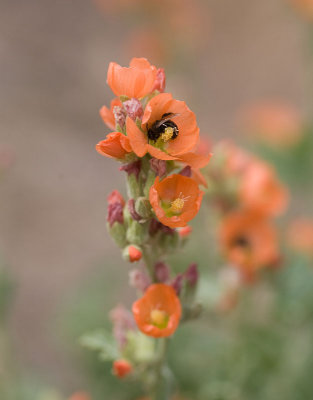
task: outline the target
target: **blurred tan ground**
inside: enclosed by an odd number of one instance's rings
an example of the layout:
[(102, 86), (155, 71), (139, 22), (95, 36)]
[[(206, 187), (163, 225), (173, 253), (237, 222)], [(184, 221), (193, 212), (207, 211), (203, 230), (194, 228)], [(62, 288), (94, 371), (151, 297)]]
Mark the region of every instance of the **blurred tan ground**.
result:
[[(105, 199), (110, 189), (122, 186), (123, 180), (116, 163), (101, 158), (94, 151), (94, 144), (104, 136), (105, 129), (97, 114), (100, 106), (110, 101), (111, 93), (104, 83), (108, 61), (128, 62), (120, 50), (128, 28), (117, 16), (103, 16), (89, 0), (21, 1), (6, 0), (1, 2), (0, 25), (0, 142), (12, 146), (16, 154), (16, 162), (0, 184), (0, 248), (19, 284), (10, 325), (15, 348), (19, 358), (32, 370), (39, 371), (53, 384), (71, 388), (77, 380), (73, 366), (55, 343), (51, 322), (68, 292), (73, 291), (103, 257), (110, 258), (110, 265), (121, 265), (119, 253), (107, 236), (105, 225)], [(285, 99), (302, 108), (306, 101), (306, 80), (308, 73), (304, 48), (304, 27), (300, 19), (288, 8), (283, 0), (223, 0), (207, 1), (210, 24), (210, 37), (207, 48), (191, 61), (193, 67), (189, 74), (177, 64), (171, 71), (168, 87), (178, 96), (184, 98), (197, 114), (202, 131), (224, 137), (235, 136), (234, 116), (241, 105), (255, 99), (271, 97)], [(126, 281), (126, 277), (121, 272), (121, 279)]]

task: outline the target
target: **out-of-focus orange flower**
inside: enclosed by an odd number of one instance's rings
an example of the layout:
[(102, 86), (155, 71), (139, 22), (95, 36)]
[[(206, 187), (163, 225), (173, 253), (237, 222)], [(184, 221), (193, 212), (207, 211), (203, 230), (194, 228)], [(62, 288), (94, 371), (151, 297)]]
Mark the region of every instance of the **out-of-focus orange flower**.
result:
[(178, 174), (174, 174), (160, 181), (158, 176), (156, 179), (150, 190), (149, 196), (150, 202), (159, 221), (163, 224), (172, 228), (183, 227), (196, 216), (200, 208), (203, 194), (199, 189), (197, 182), (191, 178), (186, 177)]
[(313, 1), (311, 0), (290, 0), (293, 5), (306, 17), (310, 20), (312, 20), (313, 18)]
[(121, 107), (122, 105), (121, 101), (117, 98), (116, 98), (112, 100), (110, 106), (110, 110), (108, 107), (104, 106), (101, 108), (99, 112), (101, 117), (103, 121), (111, 130), (115, 130), (115, 125), (116, 123), (113, 111), (115, 106), (116, 108), (117, 106)]
[(120, 132), (113, 132), (108, 134), (105, 140), (100, 141), (96, 146), (97, 152), (102, 155), (108, 157), (123, 160), (128, 153), (132, 152), (132, 149), (130, 145), (128, 137), (124, 135)]
[(91, 400), (91, 398), (87, 392), (77, 392), (73, 394), (72, 394), (69, 399), (70, 400)]
[(300, 218), (293, 221), (290, 225), (288, 229), (287, 235), (287, 239), (290, 246), (296, 250), (313, 256), (313, 220), (302, 218)]
[(156, 78), (157, 70), (155, 66), (151, 65), (147, 59), (143, 58), (133, 58), (130, 63), (130, 67), (122, 67), (114, 62), (110, 62), (107, 77), (107, 82), (114, 93), (118, 96), (122, 96), (123, 95), (132, 98), (141, 98), (150, 93), (153, 87)]
[(134, 303), (132, 309), (134, 317), (139, 329), (148, 336), (157, 337), (167, 337), (172, 335), (177, 328), (180, 320), (182, 311), (180, 301), (176, 294), (175, 290), (171, 286), (161, 283), (157, 284), (154, 284), (149, 287), (142, 298), (141, 298)]
[(250, 135), (254, 136), (268, 144), (280, 147), (290, 146), (298, 142), (302, 135), (302, 122), (300, 114), (296, 109), (289, 105), (272, 101), (264, 103), (259, 103), (248, 107), (240, 114), (240, 121), (245, 132)]
[(161, 38), (156, 29), (145, 27), (133, 31), (130, 36), (126, 42), (126, 50), (128, 54), (134, 54), (141, 55), (152, 61), (153, 63), (160, 64), (164, 64), (167, 57), (166, 52), (166, 44)]
[(184, 102), (173, 99), (171, 94), (167, 93), (161, 93), (150, 100), (146, 106), (142, 121), (142, 129), (139, 128), (134, 121), (128, 118), (126, 122), (127, 134), (134, 152), (141, 158), (148, 152), (155, 158), (163, 160), (176, 160), (184, 162), (194, 168), (201, 168), (208, 163), (210, 156), (205, 156), (198, 154), (192, 152), (197, 144), (199, 136), (199, 129), (197, 125), (195, 114), (190, 110)]
[(131, 363), (126, 360), (122, 359), (118, 359), (120, 360), (115, 360), (113, 364), (113, 374), (119, 378), (123, 378), (132, 372), (133, 368)]
[(287, 206), (288, 200), (288, 194), (287, 190), (278, 180), (273, 169), (264, 162), (256, 161), (250, 164), (243, 174), (240, 185), (239, 192), (239, 199), (242, 205), (245, 207), (266, 215), (278, 215), (284, 212)]
[(227, 258), (235, 267), (239, 268), (244, 278), (248, 281), (254, 279), (256, 273), (260, 268), (275, 265), (279, 259), (278, 245), (276, 232), (274, 228), (268, 220), (258, 214), (250, 212), (235, 212), (230, 214), (222, 221), (220, 229), (220, 241), (222, 249)]

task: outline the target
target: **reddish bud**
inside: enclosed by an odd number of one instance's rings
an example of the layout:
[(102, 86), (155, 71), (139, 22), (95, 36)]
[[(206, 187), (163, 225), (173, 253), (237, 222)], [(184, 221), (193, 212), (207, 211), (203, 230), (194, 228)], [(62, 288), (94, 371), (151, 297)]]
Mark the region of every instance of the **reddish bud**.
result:
[(176, 291), (177, 295), (179, 295), (182, 288), (184, 277), (182, 274), (178, 274), (173, 281), (171, 285), (174, 289)]
[(111, 228), (115, 222), (122, 224), (124, 223), (123, 210), (123, 206), (119, 203), (115, 203), (113, 204), (109, 204), (108, 207), (108, 211), (107, 220), (110, 226)]
[(127, 204), (129, 212), (130, 212), (132, 218), (137, 221), (139, 221), (143, 218), (136, 212), (135, 207), (135, 201), (134, 199), (130, 199)]
[(120, 106), (116, 106), (113, 108), (113, 112), (116, 123), (117, 124), (122, 128), (124, 127), (126, 119), (127, 114), (125, 110), (121, 107)]
[(144, 292), (151, 283), (151, 281), (147, 274), (145, 272), (138, 269), (135, 269), (129, 272), (129, 285), (140, 291)]
[(127, 340), (127, 331), (135, 329), (135, 323), (132, 315), (123, 305), (119, 305), (111, 310), (109, 315), (113, 325), (113, 334), (115, 339), (121, 348), (126, 344)]
[(186, 225), (186, 226), (179, 229), (178, 231), (179, 235), (181, 238), (185, 238), (189, 236), (192, 231), (192, 228), (188, 225)]
[(197, 284), (199, 275), (198, 268), (196, 263), (192, 263), (188, 268), (185, 273), (184, 275), (186, 280), (189, 285), (189, 286), (193, 287)]
[(154, 271), (156, 280), (161, 283), (165, 283), (169, 278), (170, 275), (168, 266), (163, 262), (157, 262), (154, 267)]
[(109, 195), (107, 199), (109, 205), (110, 204), (119, 203), (123, 206), (125, 205), (125, 201), (123, 197), (119, 191), (117, 190), (113, 190)]
[(190, 178), (192, 175), (191, 167), (189, 166), (187, 166), (185, 167), (181, 170), (179, 174)]
[(138, 99), (132, 98), (132, 99), (125, 101), (123, 104), (124, 107), (128, 116), (135, 121), (137, 117), (138, 118), (141, 118), (143, 114), (143, 109), (141, 103)]
[(127, 375), (132, 372), (133, 367), (132, 366), (128, 361), (121, 359), (119, 360), (114, 361), (113, 366), (113, 374), (119, 378), (123, 378)]
[(130, 245), (125, 248), (123, 252), (123, 256), (126, 261), (133, 262), (139, 261), (142, 257), (142, 252), (139, 247), (132, 245)]
[(163, 68), (158, 68), (156, 77), (152, 90), (152, 92), (156, 90), (157, 90), (160, 92), (164, 92), (166, 83), (166, 79), (165, 72)]
[(142, 161), (138, 160), (127, 164), (125, 164), (118, 169), (121, 171), (125, 171), (128, 175), (133, 174), (135, 175), (138, 180), (138, 178), (141, 168), (141, 162)]
[(81, 392), (76, 392), (70, 396), (69, 400), (91, 400), (91, 398), (87, 392), (85, 392), (79, 391)]
[(157, 159), (156, 158), (152, 158), (150, 161), (150, 166), (153, 171), (157, 176), (162, 177), (166, 174), (167, 169), (166, 165), (166, 161)]

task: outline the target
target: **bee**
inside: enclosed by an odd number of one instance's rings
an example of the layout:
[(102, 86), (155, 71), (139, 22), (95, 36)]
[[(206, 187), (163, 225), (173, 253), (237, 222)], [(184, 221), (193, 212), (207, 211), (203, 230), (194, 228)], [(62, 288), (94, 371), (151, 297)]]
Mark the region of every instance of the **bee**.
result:
[(150, 128), (147, 127), (148, 133), (148, 139), (152, 141), (157, 141), (161, 135), (165, 132), (165, 129), (169, 127), (174, 129), (173, 130), (173, 135), (171, 139), (173, 140), (174, 139), (178, 136), (179, 132), (178, 126), (170, 119), (177, 116), (180, 114), (170, 113), (166, 113), (164, 114), (163, 114), (160, 120), (156, 120)]

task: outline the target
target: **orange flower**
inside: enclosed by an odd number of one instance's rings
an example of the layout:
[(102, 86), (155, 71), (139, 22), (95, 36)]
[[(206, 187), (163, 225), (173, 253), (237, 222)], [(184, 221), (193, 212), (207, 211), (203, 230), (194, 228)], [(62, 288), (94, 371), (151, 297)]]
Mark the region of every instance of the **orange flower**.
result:
[(182, 238), (186, 238), (187, 237), (191, 234), (192, 230), (192, 229), (189, 225), (185, 225), (187, 226), (180, 228), (178, 232), (180, 237)]
[(243, 206), (249, 209), (252, 209), (262, 214), (269, 215), (278, 215), (285, 211), (288, 201), (288, 194), (286, 188), (278, 181), (272, 168), (263, 162), (255, 161), (250, 164), (243, 174), (239, 190), (239, 198)]
[(290, 0), (294, 5), (294, 6), (298, 8), (299, 11), (303, 13), (304, 16), (311, 20), (313, 19), (313, 1), (311, 0)]
[(115, 106), (121, 107), (122, 105), (121, 101), (117, 98), (116, 98), (112, 100), (110, 106), (110, 110), (108, 107), (104, 106), (100, 109), (99, 113), (103, 121), (111, 130), (115, 130), (116, 129), (115, 127), (116, 123), (113, 111)]
[(129, 142), (128, 138), (120, 132), (113, 132), (108, 134), (105, 140), (100, 141), (96, 146), (97, 152), (102, 155), (108, 157), (123, 160), (128, 153), (133, 152)]
[(301, 137), (302, 124), (300, 114), (296, 109), (289, 105), (275, 101), (268, 101), (270, 102), (258, 103), (246, 108), (240, 117), (242, 125), (247, 134), (252, 135), (271, 145), (277, 146), (280, 148), (283, 146), (290, 146), (298, 142)]
[(148, 336), (157, 337), (166, 337), (170, 336), (174, 333), (178, 326), (182, 311), (180, 302), (175, 291), (171, 286), (162, 283), (150, 285), (143, 297), (136, 301), (133, 305), (132, 309), (134, 317), (139, 329)]
[(158, 176), (156, 179), (150, 190), (149, 196), (150, 202), (157, 217), (160, 222), (165, 225), (172, 228), (183, 227), (192, 219), (196, 216), (200, 208), (203, 194), (203, 192), (199, 190), (197, 182), (191, 178), (186, 177), (178, 174), (174, 174), (160, 181)]
[(77, 392), (73, 394), (72, 395), (69, 399), (70, 400), (91, 400), (91, 398), (88, 393), (84, 392)]
[(199, 129), (197, 125), (195, 114), (190, 110), (184, 102), (173, 99), (171, 94), (167, 93), (161, 93), (150, 100), (147, 105), (144, 112), (141, 129), (137, 126), (135, 122), (128, 117), (126, 121), (127, 134), (134, 152), (141, 158), (148, 152), (152, 156), (158, 159), (165, 160), (176, 160), (184, 162), (194, 168), (203, 168), (208, 162), (211, 156), (204, 156), (200, 154), (196, 154), (192, 152), (197, 144), (199, 137)]
[(115, 95), (120, 96), (124, 95), (130, 98), (141, 98), (150, 93), (153, 87), (156, 77), (157, 72), (156, 67), (150, 64), (146, 58), (132, 58), (129, 68), (125, 67), (122, 67), (116, 63), (110, 62), (107, 77), (107, 83), (115, 94)]
[(133, 367), (132, 366), (128, 361), (123, 359), (119, 359), (119, 360), (114, 361), (113, 366), (113, 373), (119, 378), (123, 378), (127, 375), (132, 372)]
[(263, 267), (275, 265), (279, 259), (277, 239), (276, 231), (269, 221), (258, 214), (250, 212), (234, 212), (226, 217), (222, 222), (220, 230), (220, 240), (223, 251), (230, 262), (242, 272), (243, 276), (246, 280), (252, 280), (255, 276), (256, 271)]
[(298, 251), (306, 253), (313, 256), (313, 220), (306, 219), (300, 218), (293, 221), (290, 225), (287, 234), (288, 243), (289, 243), (291, 247)]

